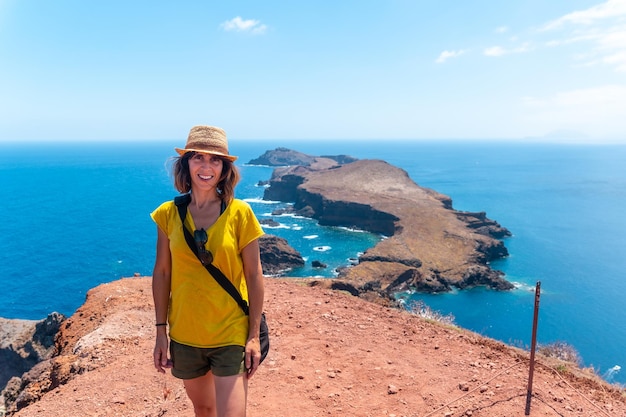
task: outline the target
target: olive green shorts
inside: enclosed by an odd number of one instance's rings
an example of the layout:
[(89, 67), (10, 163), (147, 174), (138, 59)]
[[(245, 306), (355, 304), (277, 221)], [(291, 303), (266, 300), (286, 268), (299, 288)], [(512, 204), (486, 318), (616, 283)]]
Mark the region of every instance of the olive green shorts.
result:
[(173, 364), (172, 371), (172, 375), (181, 379), (192, 379), (205, 375), (211, 370), (215, 376), (228, 376), (237, 375), (245, 372), (244, 360), (245, 356), (245, 347), (235, 345), (216, 348), (198, 348), (178, 343), (172, 340), (170, 343), (170, 353)]

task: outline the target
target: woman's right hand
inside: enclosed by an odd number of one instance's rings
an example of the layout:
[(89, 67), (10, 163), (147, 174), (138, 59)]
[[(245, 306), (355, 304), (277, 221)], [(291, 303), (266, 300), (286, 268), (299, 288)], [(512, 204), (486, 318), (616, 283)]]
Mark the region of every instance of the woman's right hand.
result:
[(153, 356), (154, 361), (154, 365), (158, 372), (165, 373), (166, 369), (172, 368), (173, 363), (168, 357), (168, 339), (167, 335), (163, 332), (159, 331), (156, 338), (155, 346)]

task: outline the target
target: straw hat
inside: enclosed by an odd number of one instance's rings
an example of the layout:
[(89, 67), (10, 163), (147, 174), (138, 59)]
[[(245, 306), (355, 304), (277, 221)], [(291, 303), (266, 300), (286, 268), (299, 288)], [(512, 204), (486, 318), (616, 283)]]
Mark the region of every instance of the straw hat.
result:
[(210, 126), (194, 126), (190, 130), (185, 148), (175, 148), (176, 152), (181, 156), (190, 151), (213, 154), (223, 157), (231, 161), (235, 161), (238, 157), (229, 155), (228, 148), (228, 143), (226, 134), (224, 130), (218, 127)]

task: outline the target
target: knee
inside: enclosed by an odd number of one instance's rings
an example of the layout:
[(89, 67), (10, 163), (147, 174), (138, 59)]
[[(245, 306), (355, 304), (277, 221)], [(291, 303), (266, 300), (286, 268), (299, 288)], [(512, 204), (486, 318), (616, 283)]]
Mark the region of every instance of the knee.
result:
[(217, 417), (217, 414), (215, 406), (207, 404), (194, 404), (194, 411), (195, 417)]

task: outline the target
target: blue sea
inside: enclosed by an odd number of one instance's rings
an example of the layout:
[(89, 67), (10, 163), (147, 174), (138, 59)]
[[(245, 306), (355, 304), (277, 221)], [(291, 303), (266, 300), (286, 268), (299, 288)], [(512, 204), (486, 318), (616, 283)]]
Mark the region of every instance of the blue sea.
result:
[[(530, 345), (536, 282), (541, 283), (538, 343), (567, 342), (578, 351), (584, 363), (611, 382), (626, 384), (626, 371), (617, 371), (626, 364), (626, 146), (523, 143), (476, 141), (399, 142), (389, 141), (231, 141), (231, 153), (236, 154), (243, 179), (237, 189), (237, 196), (250, 202), (259, 218), (271, 218), (271, 212), (284, 203), (262, 201), (264, 188), (257, 182), (269, 179), (273, 168), (245, 165), (267, 150), (282, 146), (315, 155), (347, 154), (361, 159), (380, 158), (407, 171), (415, 182), (452, 197), (454, 209), (483, 212), (511, 231), (513, 236), (504, 240), (511, 256), (493, 263), (518, 289), (508, 292), (497, 292), (481, 288), (438, 295), (404, 294), (406, 300), (421, 300), (443, 315), (453, 314), (456, 324), (507, 343), (526, 347)], [(4, 199), (0, 207), (0, 283), (3, 289), (0, 316), (8, 318), (41, 319), (54, 310), (70, 316), (84, 301), (87, 291), (98, 284), (137, 274), (151, 275), (154, 258), (156, 227), (148, 215), (157, 205), (176, 196), (168, 170), (168, 159), (174, 154), (173, 147), (182, 145), (181, 140), (168, 142), (0, 144), (0, 191)], [(314, 220), (295, 217), (273, 217), (280, 225), (265, 232), (285, 237), (307, 260), (307, 265), (291, 275), (333, 277), (335, 269), (377, 243), (381, 236), (342, 228), (319, 227)], [(311, 260), (319, 260), (328, 265), (327, 269), (312, 269)]]

